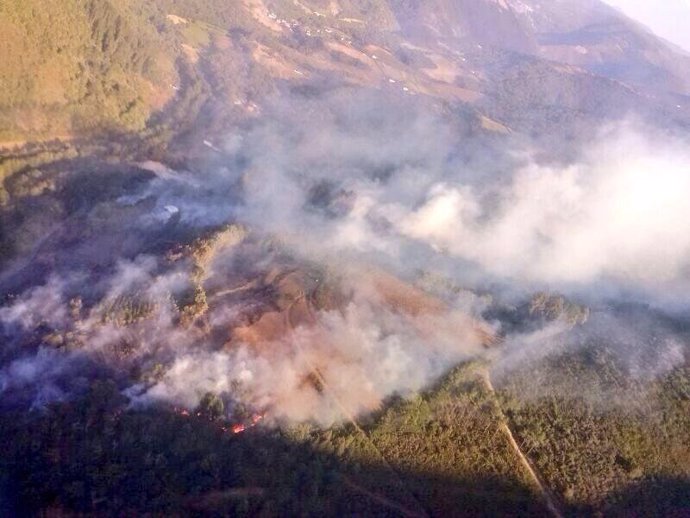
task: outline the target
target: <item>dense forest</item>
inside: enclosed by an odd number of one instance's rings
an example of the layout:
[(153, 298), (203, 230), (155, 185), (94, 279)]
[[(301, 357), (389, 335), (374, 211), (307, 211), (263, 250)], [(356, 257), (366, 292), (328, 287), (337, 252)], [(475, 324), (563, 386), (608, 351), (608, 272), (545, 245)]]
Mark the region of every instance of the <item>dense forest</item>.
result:
[[(566, 515), (583, 517), (597, 511), (607, 516), (678, 516), (690, 505), (687, 477), (689, 412), (688, 373), (678, 369), (662, 382), (646, 385), (629, 380), (612, 359), (592, 358), (590, 353), (563, 356), (540, 367), (562, 385), (583, 382), (582, 371), (593, 388), (576, 399), (560, 394), (557, 387), (529, 387), (543, 395), (526, 401), (521, 386), (534, 379), (534, 371), (515, 374), (496, 394), (484, 383), (483, 364), (460, 365), (435, 387), (411, 400), (393, 400), (378, 415), (325, 430), (307, 425), (272, 427), (260, 425), (235, 435), (214, 409), (214, 397), (208, 398), (190, 417), (171, 408), (145, 411), (128, 410), (125, 400), (111, 382), (94, 382), (84, 398), (27, 414), (3, 413), (0, 428), (7, 445), (0, 454), (2, 507), (23, 516), (56, 513), (81, 513), (113, 516), (167, 513), (236, 516), (300, 514), (313, 515), (365, 514), (369, 515), (498, 516), (545, 515), (541, 494), (511, 447), (501, 423), (513, 427), (519, 445), (535, 463)], [(608, 409), (601, 399), (622, 397), (622, 392), (631, 402)]]

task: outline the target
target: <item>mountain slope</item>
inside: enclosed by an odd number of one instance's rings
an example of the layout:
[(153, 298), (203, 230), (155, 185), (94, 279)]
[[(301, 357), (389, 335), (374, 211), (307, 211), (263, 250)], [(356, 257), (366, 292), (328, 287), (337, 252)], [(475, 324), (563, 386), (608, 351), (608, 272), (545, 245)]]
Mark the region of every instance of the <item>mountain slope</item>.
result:
[(170, 97), (169, 84), (176, 82), (175, 56), (167, 51), (162, 36), (148, 18), (145, 11), (131, 9), (126, 4), (80, 0), (69, 0), (62, 2), (3, 2), (0, 6), (0, 53), (4, 56), (0, 71), (0, 137), (15, 135), (50, 135), (70, 133), (75, 129), (83, 131), (119, 123), (127, 128), (140, 129), (152, 112), (161, 109)]
[(649, 30), (598, 0), (575, 2), (571, 0), (548, 0), (544, 1), (524, 0), (466, 0), (459, 2), (436, 0), (429, 2), (403, 0), (391, 2), (395, 13), (406, 34), (415, 37), (454, 39), (528, 54), (581, 67), (605, 77), (629, 82), (637, 87), (690, 95), (690, 55), (654, 36)]
[[(272, 4), (259, 0), (248, 0), (238, 3), (164, 0), (112, 2), (12, 0), (0, 6), (0, 49), (7, 59), (0, 72), (0, 140), (10, 141), (118, 129), (140, 132), (154, 114), (170, 108), (182, 85), (207, 91), (228, 121), (252, 116), (252, 105), (285, 82), (295, 86), (340, 83), (390, 90), (398, 95), (418, 95), (473, 106), (486, 97), (495, 115), (509, 119), (515, 103), (501, 106), (502, 96), (493, 94), (510, 82), (512, 88), (533, 91), (537, 83), (514, 84), (516, 67), (548, 69), (550, 85), (580, 97), (573, 105), (576, 112), (583, 103), (604, 106), (613, 98), (628, 98), (625, 108), (589, 114), (603, 118), (633, 108), (651, 105), (673, 107), (663, 118), (687, 117), (687, 99), (679, 96), (690, 92), (690, 58), (601, 2), (492, 0), (428, 1), (411, 0), (330, 2), (312, 1)], [(570, 88), (573, 78), (590, 85), (581, 90)]]

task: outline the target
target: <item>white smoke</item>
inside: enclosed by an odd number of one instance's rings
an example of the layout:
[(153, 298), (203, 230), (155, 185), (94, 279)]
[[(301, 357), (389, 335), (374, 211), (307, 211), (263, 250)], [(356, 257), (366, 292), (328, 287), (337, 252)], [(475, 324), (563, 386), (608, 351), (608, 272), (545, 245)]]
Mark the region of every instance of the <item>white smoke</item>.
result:
[(254, 408), (263, 409), (272, 419), (294, 421), (317, 420), (321, 425), (377, 410), (386, 397), (394, 394), (407, 395), (423, 388), (446, 371), (448, 366), (481, 353), (481, 339), (474, 331), (472, 321), (464, 311), (453, 311), (437, 315), (405, 316), (358, 296), (343, 312), (334, 311), (318, 314), (316, 325), (300, 327), (291, 330), (278, 340), (253, 346), (241, 345), (228, 351), (188, 353), (177, 358), (160, 381), (148, 388), (139, 387), (138, 402), (166, 401), (189, 407), (194, 407), (205, 392), (234, 393), (238, 399)]
[[(507, 286), (522, 294), (544, 287), (594, 298), (612, 288), (635, 293), (642, 300), (666, 301), (686, 307), (690, 262), (690, 153), (682, 141), (672, 137), (655, 138), (631, 124), (601, 130), (575, 163), (555, 165), (531, 158), (533, 149), (516, 153), (509, 138), (484, 148), (464, 139), (450, 123), (409, 110), (388, 113), (365, 96), (357, 109), (326, 99), (308, 109), (276, 112), (240, 138), (230, 137), (224, 164), (210, 164), (199, 180), (190, 173), (166, 172), (149, 185), (144, 194), (156, 197), (154, 212), (175, 206), (174, 216), (191, 228), (203, 228), (237, 218), (251, 231), (250, 245), (234, 242), (216, 254), (201, 278), (188, 258), (174, 265), (148, 255), (118, 262), (112, 275), (93, 288), (100, 300), (74, 317), (67, 294), (79, 291), (78, 283), (57, 277), (0, 308), (0, 331), (19, 326), (27, 334), (38, 325), (47, 325), (67, 337), (63, 352), (51, 353), (52, 369), (44, 369), (47, 343), (14, 359), (0, 370), (0, 393), (20, 386), (36, 392), (36, 402), (69, 392), (61, 381), (77, 354), (121, 373), (136, 367), (143, 374), (125, 389), (135, 404), (164, 402), (192, 409), (207, 391), (222, 394), (228, 399), (266, 412), (275, 420), (331, 422), (375, 410), (390, 394), (410, 394), (423, 388), (459, 361), (485, 354), (482, 345), (496, 330), (481, 320), (483, 304), (410, 288), (413, 271), (441, 272), (454, 287)], [(348, 295), (337, 308), (318, 311), (304, 305), (300, 322), (290, 322), (291, 306), (271, 298), (273, 271), (287, 271), (286, 260), (295, 270), (313, 264), (334, 274)], [(508, 337), (502, 364), (536, 361), (556, 346), (569, 328), (557, 322), (535, 332)], [(208, 292), (208, 312), (186, 323), (177, 303), (195, 278)], [(138, 317), (124, 323), (103, 317), (109, 311), (117, 312), (122, 300), (146, 304), (146, 310), (124, 308)], [(235, 332), (265, 315), (271, 317), (269, 332), (252, 330), (255, 341)], [(669, 366), (683, 361), (682, 344), (666, 355)], [(138, 221), (145, 230), (164, 224), (149, 215)], [(278, 251), (257, 244), (272, 239)], [(486, 149), (496, 150), (489, 158), (476, 157)], [(382, 270), (381, 275), (371, 275), (370, 264)], [(389, 271), (397, 280), (384, 285)], [(213, 298), (214, 293), (227, 292), (233, 296)], [(246, 292), (232, 286), (255, 286)]]
[(0, 324), (21, 326), (25, 330), (30, 330), (41, 324), (58, 325), (63, 322), (66, 316), (66, 308), (64, 304), (64, 297), (62, 291), (62, 283), (57, 277), (52, 277), (46, 285), (34, 288), (24, 293), (10, 305), (0, 308)]
[(487, 272), (517, 281), (534, 280), (550, 283), (591, 283), (610, 278), (627, 285), (655, 288), (687, 281), (690, 263), (690, 154), (676, 142), (654, 144), (637, 134), (624, 130), (613, 135), (590, 151), (581, 163), (560, 169), (532, 164), (515, 172), (507, 184), (498, 188), (498, 198), (489, 208), (482, 200), (482, 193), (462, 184), (436, 184), (430, 188), (423, 203), (417, 209), (395, 206), (397, 227), (402, 234), (481, 265)]
[[(342, 191), (352, 193), (353, 202), (347, 215), (331, 220), (304, 211), (308, 186), (324, 178), (333, 179), (332, 171), (319, 169), (300, 153), (302, 141), (280, 166), (256, 167), (248, 181), (246, 218), (270, 231), (293, 238), (297, 247), (341, 253), (366, 252), (392, 257), (393, 262), (425, 263), (429, 254), (448, 256), (477, 266), (487, 276), (518, 284), (549, 285), (561, 288), (603, 282), (656, 295), (678, 295), (687, 285), (690, 262), (690, 153), (686, 143), (670, 136), (650, 137), (641, 127), (627, 123), (601, 130), (577, 163), (555, 166), (531, 160), (498, 177), (487, 178), (452, 163), (443, 167), (436, 156), (449, 156), (433, 146), (419, 145), (413, 167), (406, 150), (383, 159), (377, 156), (378, 163), (392, 164), (384, 181), (354, 167), (335, 183)], [(364, 164), (371, 158), (366, 147), (358, 155), (356, 137), (340, 134), (342, 148), (353, 151), (341, 160)], [(407, 131), (440, 134), (439, 123), (425, 121)], [(374, 143), (381, 141), (384, 154), (390, 135), (370, 136)], [(318, 149), (329, 154), (335, 146), (330, 142)], [(409, 248), (414, 244), (430, 247), (427, 251)], [(313, 142), (308, 131), (303, 140)]]

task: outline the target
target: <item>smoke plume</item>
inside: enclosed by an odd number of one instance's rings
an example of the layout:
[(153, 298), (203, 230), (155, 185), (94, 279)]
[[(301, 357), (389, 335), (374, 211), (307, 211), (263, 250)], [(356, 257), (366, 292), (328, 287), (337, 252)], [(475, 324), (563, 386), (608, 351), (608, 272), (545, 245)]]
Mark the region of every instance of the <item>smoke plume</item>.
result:
[[(90, 374), (115, 378), (133, 405), (165, 404), (192, 409), (208, 391), (223, 397), (229, 412), (260, 411), (274, 421), (314, 421), (325, 424), (374, 411), (392, 394), (406, 395), (424, 388), (459, 361), (489, 355), (500, 369), (548, 354), (573, 327), (558, 320), (536, 330), (512, 332), (486, 311), (493, 304), (519, 304), (537, 290), (557, 291), (598, 307), (628, 297), (664, 308), (686, 308), (690, 261), (690, 152), (677, 136), (650, 137), (646, 130), (628, 122), (598, 130), (589, 145), (572, 153), (579, 158), (567, 164), (512, 136), (475, 135), (449, 115), (419, 103), (401, 106), (367, 91), (265, 103), (262, 119), (216, 143), (209, 159), (178, 172), (156, 163), (140, 164), (154, 175), (145, 185), (92, 207), (87, 219), (105, 212), (122, 219), (121, 232), (137, 231), (128, 256), (118, 257), (95, 282), (86, 244), (73, 245), (70, 263), (58, 261), (44, 284), (27, 288), (0, 309), (0, 332), (5, 342), (0, 370), (0, 394), (35, 406), (71, 396)], [(683, 361), (687, 346), (681, 335), (663, 342), (675, 344), (661, 370)], [(497, 336), (509, 333), (497, 354)], [(493, 303), (475, 292), (493, 295)]]

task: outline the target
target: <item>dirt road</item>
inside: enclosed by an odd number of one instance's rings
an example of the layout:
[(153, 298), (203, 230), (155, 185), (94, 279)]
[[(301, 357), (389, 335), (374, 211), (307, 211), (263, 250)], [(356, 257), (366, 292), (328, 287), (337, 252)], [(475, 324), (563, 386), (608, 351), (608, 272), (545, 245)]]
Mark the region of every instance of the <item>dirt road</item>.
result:
[[(538, 490), (545, 504), (551, 513), (556, 518), (565, 518), (559, 508), (556, 499), (539, 475), (535, 468), (520, 448), (508, 424), (507, 416), (506, 418), (497, 402), (497, 406), (500, 412), (500, 428), (505, 435), (511, 447), (517, 456), (521, 464)], [(490, 378), (489, 370), (483, 369), (480, 374), (487, 389), (491, 394), (495, 395), (496, 393)]]

